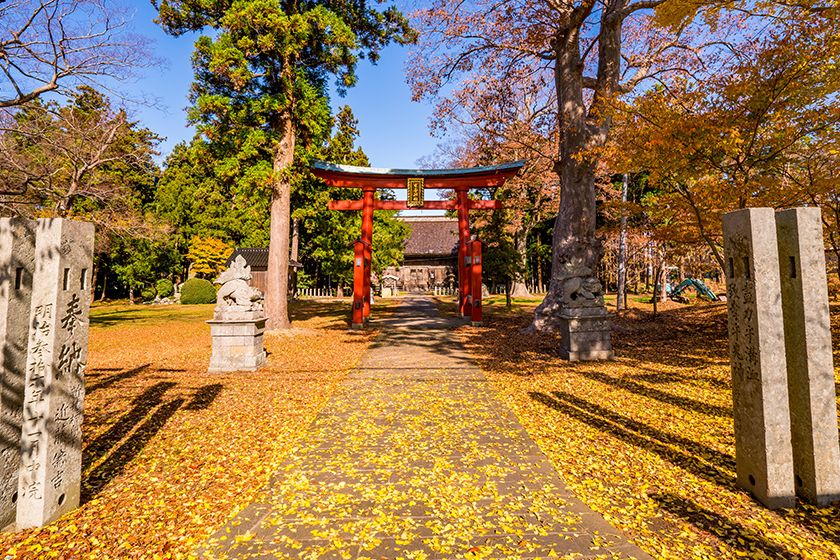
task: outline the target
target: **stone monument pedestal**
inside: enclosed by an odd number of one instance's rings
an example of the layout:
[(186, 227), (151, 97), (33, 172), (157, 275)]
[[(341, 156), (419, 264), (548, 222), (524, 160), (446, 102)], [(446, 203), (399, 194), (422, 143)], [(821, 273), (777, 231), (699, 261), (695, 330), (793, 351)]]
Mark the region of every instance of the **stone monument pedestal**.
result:
[(611, 345), (611, 315), (602, 308), (598, 307), (582, 307), (563, 310), (559, 318), (558, 330), (562, 338), (560, 353), (562, 359), (574, 361), (612, 360), (614, 356)]
[(219, 373), (239, 371), (257, 371), (266, 361), (266, 354), (263, 344), (263, 335), (265, 330), (266, 318), (242, 318), (234, 319), (215, 319), (206, 322), (211, 326), (212, 352), (208, 373)]
[(789, 508), (795, 505), (792, 446), (787, 374), (785, 332), (779, 274), (780, 270), (775, 213), (772, 208), (749, 208), (728, 213), (723, 216), (724, 249), (727, 262), (726, 274), (729, 345), (732, 376), (733, 412), (737, 484), (770, 509)]

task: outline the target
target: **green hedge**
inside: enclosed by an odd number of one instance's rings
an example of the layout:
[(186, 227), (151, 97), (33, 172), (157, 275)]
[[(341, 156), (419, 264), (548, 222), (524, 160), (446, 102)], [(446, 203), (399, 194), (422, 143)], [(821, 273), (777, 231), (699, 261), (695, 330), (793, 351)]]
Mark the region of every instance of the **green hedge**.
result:
[(171, 297), (174, 292), (174, 286), (171, 280), (167, 279), (159, 279), (156, 284), (156, 291), (158, 296), (162, 298)]
[(197, 278), (191, 278), (184, 283), (181, 289), (180, 303), (185, 304), (202, 304), (215, 303), (216, 299), (216, 291), (212, 283), (208, 280)]

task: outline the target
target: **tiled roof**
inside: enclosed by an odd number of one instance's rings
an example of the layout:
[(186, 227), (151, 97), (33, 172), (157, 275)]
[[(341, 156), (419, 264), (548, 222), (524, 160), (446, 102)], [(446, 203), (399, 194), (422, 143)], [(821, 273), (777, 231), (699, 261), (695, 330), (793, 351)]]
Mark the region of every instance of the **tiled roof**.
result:
[[(226, 266), (229, 266), (236, 257), (241, 254), (253, 271), (267, 270), (268, 262), (268, 248), (236, 248), (226, 262)], [(302, 265), (296, 261), (290, 260), (290, 267), (301, 267)]]
[(405, 217), (401, 219), (412, 229), (405, 248), (405, 256), (427, 256), (431, 255), (448, 256), (457, 251), (458, 235), (457, 220), (443, 217)]

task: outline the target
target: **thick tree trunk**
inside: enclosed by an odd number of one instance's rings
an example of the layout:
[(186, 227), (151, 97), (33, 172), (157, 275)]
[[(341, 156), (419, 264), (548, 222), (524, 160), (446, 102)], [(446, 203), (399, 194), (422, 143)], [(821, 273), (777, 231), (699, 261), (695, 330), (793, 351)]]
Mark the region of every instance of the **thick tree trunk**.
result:
[(281, 136), (276, 149), (273, 165), (274, 183), (273, 182), (270, 218), (270, 234), (265, 301), (265, 311), (268, 319), (266, 327), (270, 330), (288, 329), (291, 325), (288, 312), (288, 297), (290, 234), (291, 192), (290, 168), (294, 160), (295, 136), (291, 115), (286, 114), (279, 125)]
[(555, 222), (552, 244), (552, 272), (548, 293), (536, 310), (531, 330), (550, 331), (558, 327), (565, 310), (584, 308), (604, 308), (602, 285), (596, 276), (602, 251), (601, 242), (595, 237), (596, 211), (594, 161), (581, 154), (593, 140), (591, 128), (586, 119), (586, 107), (584, 102), (579, 33), (576, 28), (558, 36), (555, 45), (557, 60), (555, 68), (555, 81), (560, 111), (560, 157), (555, 166), (559, 176), (561, 188), (560, 207)]
[(129, 300), (130, 304), (134, 305), (135, 303), (134, 289), (132, 285), (129, 285)]
[[(530, 297), (530, 292), (527, 286), (523, 268), (517, 271), (513, 279), (510, 291), (510, 296), (525, 298)], [(523, 264), (527, 262), (527, 242), (528, 230), (523, 228), (515, 235), (514, 240), (516, 251)]]
[[(616, 312), (622, 312), (626, 307), (626, 234), (627, 218), (623, 208), (620, 221), (619, 242), (617, 266)], [(628, 178), (627, 174), (623, 174), (622, 181), (622, 192), (621, 197), (622, 203), (626, 203), (628, 195)]]

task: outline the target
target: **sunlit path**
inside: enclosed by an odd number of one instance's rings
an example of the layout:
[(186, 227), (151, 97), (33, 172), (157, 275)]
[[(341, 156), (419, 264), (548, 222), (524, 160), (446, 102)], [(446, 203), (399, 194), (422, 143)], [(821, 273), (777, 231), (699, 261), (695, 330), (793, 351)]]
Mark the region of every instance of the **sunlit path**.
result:
[(440, 316), (431, 300), (424, 298), (408, 298), (389, 319), (380, 321), (382, 333), (358, 366), (314, 422), (260, 497), (217, 533), (203, 551), (206, 558), (409, 558), (538, 558), (542, 557), (607, 558), (649, 558), (574, 497), (512, 413), (498, 401), (487, 381), (449, 331), (457, 324)]

